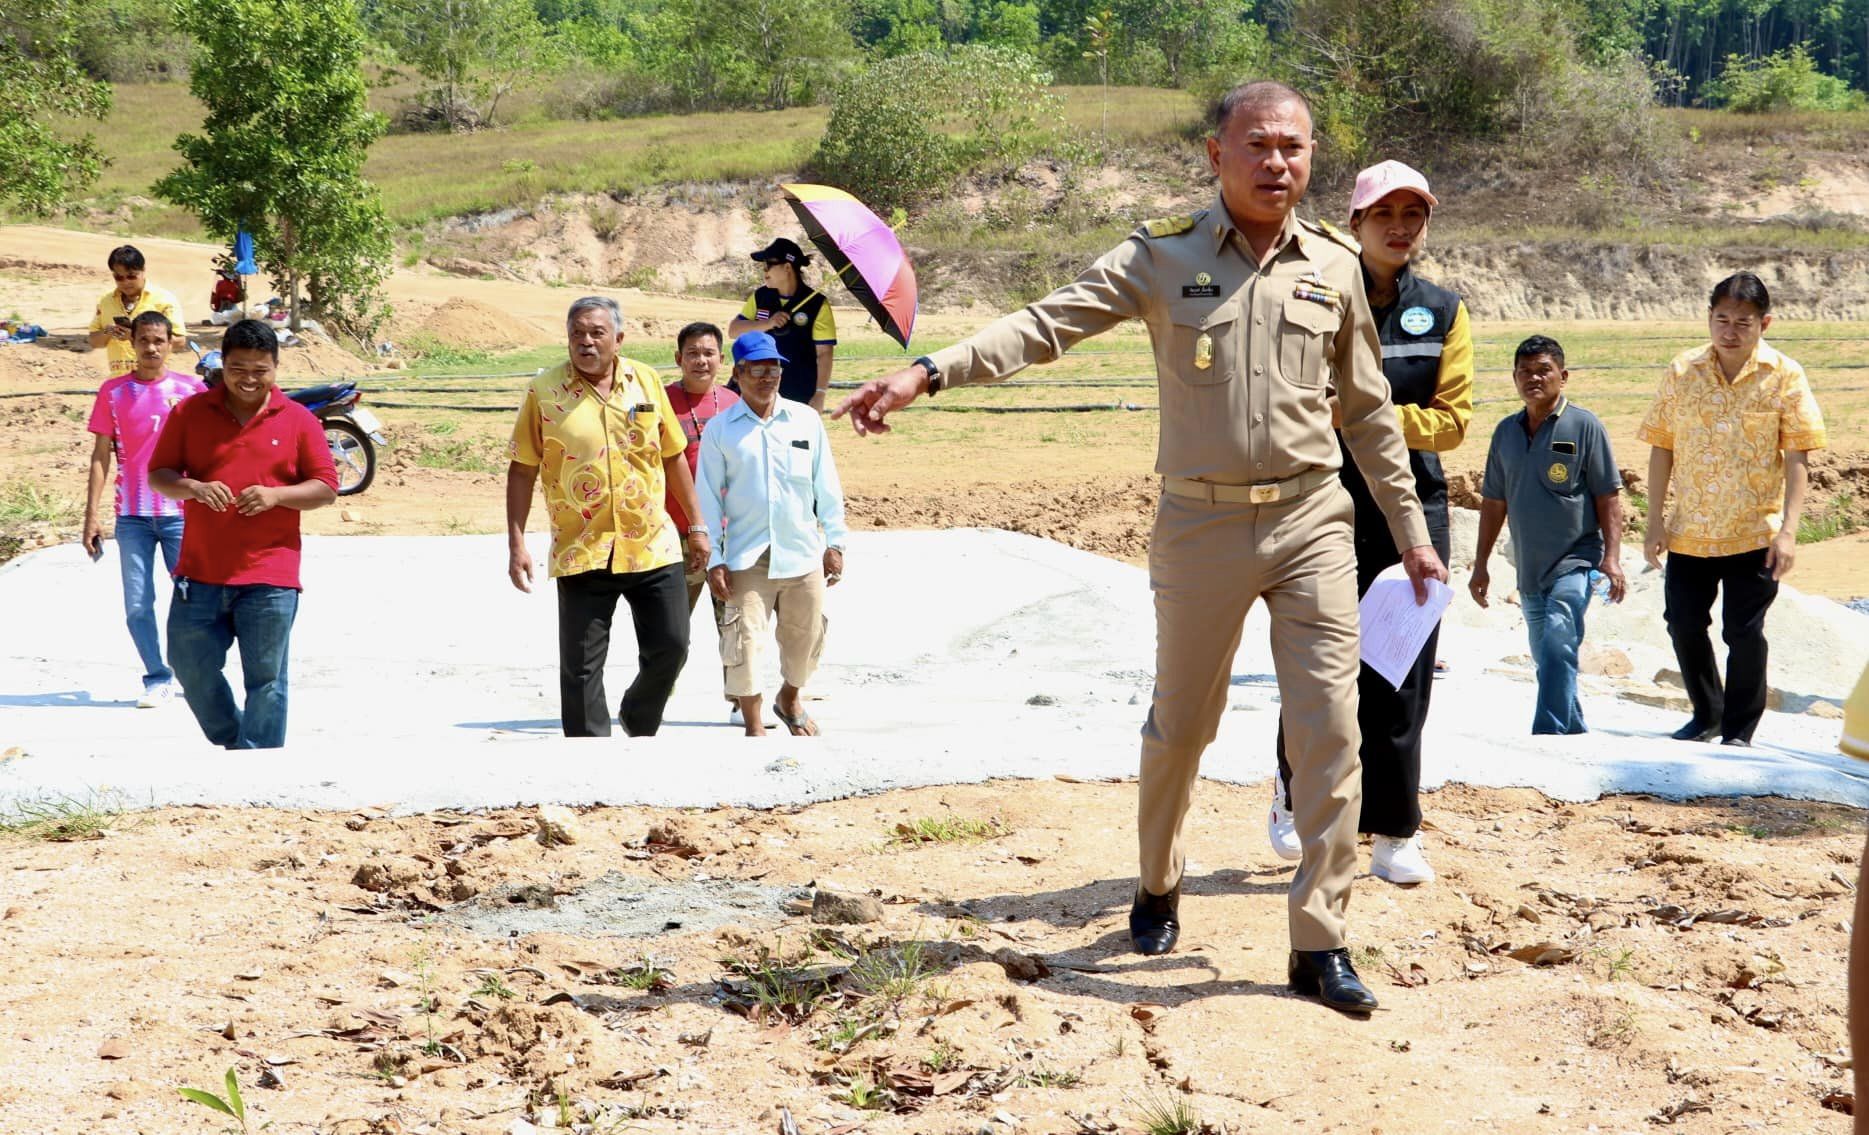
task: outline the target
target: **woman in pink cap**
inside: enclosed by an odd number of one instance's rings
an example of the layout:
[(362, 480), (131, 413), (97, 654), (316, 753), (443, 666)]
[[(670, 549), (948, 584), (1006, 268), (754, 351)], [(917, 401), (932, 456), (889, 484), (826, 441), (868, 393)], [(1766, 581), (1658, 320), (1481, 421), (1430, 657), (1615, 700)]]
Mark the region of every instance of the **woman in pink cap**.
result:
[[(1460, 296), (1415, 275), (1410, 265), (1425, 243), (1431, 212), (1438, 203), (1422, 173), (1401, 162), (1384, 161), (1359, 173), (1349, 207), (1350, 230), (1360, 243), (1364, 283), (1378, 327), (1384, 363), (1435, 550), (1448, 563), (1450, 550), (1447, 487), (1438, 454), (1454, 449), (1464, 438), (1472, 413), (1473, 354), (1468, 315)], [(1421, 734), (1429, 704), (1438, 634), (1431, 636), (1398, 690), (1365, 665), (1359, 680), (1363, 798), (1359, 830), (1372, 836), (1371, 874), (1398, 884), (1419, 884), (1435, 878), (1421, 847), (1419, 795)], [(1355, 544), (1360, 595), (1382, 571), (1401, 561), (1386, 523), (1346, 448), (1341, 476), (1356, 505)], [(1284, 786), (1290, 779), (1280, 742), (1281, 785), (1271, 813), (1269, 832), (1275, 851), (1290, 861), (1302, 857)]]

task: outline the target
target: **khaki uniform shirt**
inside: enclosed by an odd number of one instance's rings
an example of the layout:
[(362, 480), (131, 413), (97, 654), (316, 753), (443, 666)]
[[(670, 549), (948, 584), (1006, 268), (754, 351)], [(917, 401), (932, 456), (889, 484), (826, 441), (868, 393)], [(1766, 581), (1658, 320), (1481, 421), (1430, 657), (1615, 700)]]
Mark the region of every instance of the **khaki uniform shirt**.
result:
[(1149, 222), (1070, 284), (931, 357), (946, 386), (999, 381), (1029, 365), (1053, 361), (1080, 340), (1137, 317), (1149, 327), (1160, 387), (1160, 427), (1156, 471), (1162, 475), (1230, 484), (1276, 482), (1314, 471), (1339, 469), (1342, 460), (1332, 423), (1333, 405), (1341, 405), (1341, 433), (1389, 523), (1398, 549), (1430, 544), (1382, 361), (1377, 331), (1364, 291), (1358, 254), (1322, 230), (1290, 216), (1262, 268), (1218, 197), (1209, 208), (1186, 217)]

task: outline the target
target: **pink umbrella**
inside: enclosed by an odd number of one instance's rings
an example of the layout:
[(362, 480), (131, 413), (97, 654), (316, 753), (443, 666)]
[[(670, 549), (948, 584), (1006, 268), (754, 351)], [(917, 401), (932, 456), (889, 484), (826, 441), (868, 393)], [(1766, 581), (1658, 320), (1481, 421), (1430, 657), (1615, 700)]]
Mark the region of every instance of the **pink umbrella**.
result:
[(893, 230), (857, 198), (842, 190), (817, 184), (784, 184), (781, 188), (812, 243), (818, 248), (852, 294), (876, 320), (881, 329), (906, 348), (911, 337), (918, 309), (917, 286), (914, 271)]

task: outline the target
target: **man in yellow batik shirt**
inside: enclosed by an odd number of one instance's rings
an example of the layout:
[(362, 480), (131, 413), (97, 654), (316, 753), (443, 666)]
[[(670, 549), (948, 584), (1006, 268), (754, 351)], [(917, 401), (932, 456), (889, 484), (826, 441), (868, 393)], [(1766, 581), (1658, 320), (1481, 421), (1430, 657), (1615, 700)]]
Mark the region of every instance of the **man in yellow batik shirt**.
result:
[[(1767, 645), (1763, 625), (1782, 578), (1791, 570), (1808, 478), (1807, 453), (1826, 446), (1825, 425), (1802, 367), (1762, 340), (1772, 321), (1769, 292), (1757, 276), (1743, 271), (1716, 284), (1710, 298), (1710, 344), (1683, 353), (1671, 362), (1637, 436), (1652, 446), (1648, 470), (1650, 507), (1644, 556), (1652, 567), (1665, 566), (1665, 618), (1694, 714), (1673, 737), (1748, 747), (1766, 706)], [(1728, 648), (1725, 682), (1721, 678), (1708, 633), (1716, 591), (1723, 593), (1722, 636)]]
[(137, 316), (149, 311), (159, 312), (167, 317), (174, 331), (170, 351), (179, 350), (186, 342), (186, 324), (179, 305), (172, 293), (146, 283), (146, 257), (134, 246), (126, 244), (113, 249), (106, 260), (115, 284), (99, 301), (88, 329), (88, 341), (91, 349), (106, 348), (106, 376), (115, 377), (136, 369), (137, 356), (130, 332), (131, 326)]
[[(623, 335), (621, 310), (612, 298), (591, 296), (573, 302), (567, 316), (569, 360), (534, 379), (523, 400), (512, 437), (506, 495), (510, 580), (522, 591), (530, 592), (534, 565), (523, 540), (533, 492), (542, 475), (552, 539), (549, 569), (558, 590), (561, 714), (566, 737), (609, 736), (612, 729), (602, 677), (617, 600), (629, 605), (639, 652), (637, 676), (623, 697), (618, 717), (627, 735), (655, 735), (689, 647), (689, 619), (681, 538), (663, 503), (668, 494), (688, 518), (701, 515), (685, 454), (687, 443), (655, 368), (618, 355)], [(688, 569), (703, 570), (712, 552), (705, 527), (692, 523), (685, 532)]]

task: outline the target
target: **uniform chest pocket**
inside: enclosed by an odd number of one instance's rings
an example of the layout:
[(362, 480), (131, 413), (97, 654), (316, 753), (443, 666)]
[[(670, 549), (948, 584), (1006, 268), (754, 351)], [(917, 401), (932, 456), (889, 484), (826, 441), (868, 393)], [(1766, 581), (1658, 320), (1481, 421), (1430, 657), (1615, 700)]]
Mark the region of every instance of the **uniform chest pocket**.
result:
[(1327, 353), (1328, 342), (1341, 326), (1342, 317), (1335, 308), (1312, 300), (1293, 297), (1284, 301), (1280, 325), (1277, 355), (1281, 379), (1295, 386), (1311, 389), (1324, 387), (1328, 376)]
[(1548, 451), (1535, 456), (1538, 463), (1534, 468), (1534, 474), (1546, 489), (1556, 495), (1566, 497), (1573, 496), (1580, 491), (1579, 478), (1580, 466), (1578, 457), (1573, 454)]
[(1216, 305), (1209, 301), (1184, 301), (1171, 307), (1168, 350), (1161, 366), (1183, 384), (1191, 386), (1212, 386), (1235, 380), (1239, 371), (1242, 352), (1239, 302), (1229, 301)]

